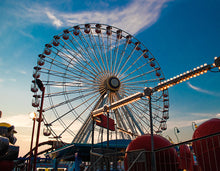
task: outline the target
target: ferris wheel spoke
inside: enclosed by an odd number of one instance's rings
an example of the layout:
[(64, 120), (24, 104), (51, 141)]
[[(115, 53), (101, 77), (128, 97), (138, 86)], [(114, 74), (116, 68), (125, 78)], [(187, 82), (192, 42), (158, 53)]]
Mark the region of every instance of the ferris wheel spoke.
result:
[(117, 115), (119, 118), (119, 120), (117, 124), (120, 124), (118, 125), (122, 126), (122, 128), (126, 130), (131, 130), (134, 134), (134, 130), (132, 130), (133, 127), (131, 125), (129, 121), (129, 119), (126, 115), (122, 110), (122, 108), (117, 108), (119, 109), (115, 109), (115, 111), (114, 111)]
[[(89, 96), (95, 93), (96, 92), (98, 91), (92, 91), (92, 92), (82, 95), (77, 96), (67, 101), (61, 102), (59, 103), (44, 109), (44, 111), (45, 111), (56, 108), (71, 102), (81, 99), (83, 97)], [(97, 92), (96, 94), (85, 101), (84, 101), (80, 104), (76, 106), (73, 110), (74, 110), (91, 99), (92, 98), (96, 96), (97, 96)], [(67, 115), (69, 113), (68, 111)]]
[(48, 95), (49, 94), (45, 94), (45, 98), (46, 97), (61, 96), (65, 94), (65, 95), (78, 93), (78, 92), (82, 93), (89, 92), (93, 91), (92, 92), (94, 91), (90, 89), (92, 88), (83, 88), (85, 89), (69, 90), (63, 91), (61, 92), (51, 93)]
[[(79, 38), (81, 40), (83, 46), (84, 46), (84, 48), (82, 48), (82, 46), (80, 46), (81, 48), (84, 51), (86, 50), (86, 51), (89, 57), (90, 57), (90, 59), (92, 62), (94, 64), (95, 68), (97, 68), (98, 71), (100, 72), (103, 72), (102, 68), (99, 62), (99, 61), (96, 54), (96, 52), (91, 40), (91, 35), (89, 33), (88, 38), (90, 40), (90, 43), (88, 42), (87, 38), (85, 36), (83, 33), (80, 29), (81, 35), (79, 35)], [(99, 66), (96, 65), (96, 63), (91, 56), (94, 56), (94, 57), (99, 65)], [(86, 42), (87, 45), (88, 45), (89, 48), (89, 50), (88, 49), (86, 46), (84, 42)], [(90, 50), (92, 52), (92, 55), (90, 55), (90, 52), (89, 51)], [(83, 37), (83, 40), (82, 40), (82, 37)], [(99, 67), (101, 70), (99, 70)], [(81, 36), (82, 35), (82, 37)], [(83, 40), (85, 40), (83, 41)], [(91, 43), (91, 45), (90, 44)], [(84, 49), (86, 49), (84, 50)], [(91, 47), (92, 46), (92, 47)]]
[(145, 54), (143, 53), (138, 57), (137, 57), (135, 61), (126, 68), (126, 70), (120, 75), (124, 75), (130, 68), (134, 66), (134, 64)]
[(106, 50), (108, 50), (109, 58), (110, 59), (109, 62), (110, 68), (110, 72), (112, 72), (112, 63), (113, 59), (112, 52), (113, 47), (112, 46), (112, 35), (113, 34), (107, 36), (107, 45), (108, 49)]
[(94, 100), (92, 100), (94, 101), (89, 104), (91, 105), (87, 105), (89, 106), (83, 110), (70, 124), (66, 127), (66, 130), (65, 128), (63, 132), (61, 132), (60, 137), (71, 125), (72, 127), (72, 124), (78, 120), (91, 106), (95, 103), (98, 98)]
[(103, 44), (104, 54), (106, 62), (106, 66), (108, 74), (110, 72), (109, 67), (108, 59), (106, 50), (105, 46), (106, 46), (104, 42), (105, 42), (103, 37), (103, 33), (101, 31), (102, 44)]
[(100, 47), (98, 48), (97, 48), (101, 59), (104, 70), (104, 72), (107, 72), (107, 69), (105, 64), (103, 55), (106, 53), (103, 53), (104, 45), (105, 44), (100, 42), (102, 42), (100, 39), (100, 34), (102, 34), (101, 32), (99, 35), (98, 33), (98, 38), (99, 46), (97, 43), (95, 37), (94, 39), (94, 34), (93, 37), (94, 41), (97, 47)]
[[(145, 110), (149, 112), (149, 111), (150, 110), (146, 109), (146, 104), (148, 103), (144, 104), (143, 102), (139, 102), (135, 103), (138, 104), (136, 106), (140, 109), (141, 106), (143, 113)], [(153, 116), (157, 116), (157, 118), (155, 120), (159, 122), (158, 118), (161, 119), (163, 119), (154, 112), (156, 111), (154, 111), (152, 112)], [(152, 109), (156, 110), (160, 112), (161, 112), (158, 108), (152, 107)], [(149, 113), (147, 114), (149, 117)]]
[(49, 80), (51, 81), (43, 81), (44, 85), (47, 86), (53, 86), (60, 87), (64, 85), (69, 85), (71, 87), (80, 87), (78, 86), (82, 87), (82, 83), (80, 82), (70, 82), (64, 81), (66, 82), (62, 81), (55, 81)]
[[(105, 66), (102, 66), (99, 59), (98, 60), (97, 49), (98, 49), (98, 53), (100, 54), (99, 48), (95, 48), (95, 47), (99, 47), (98, 46), (96, 42), (96, 40), (93, 33), (91, 31), (91, 35), (90, 33), (88, 37), (89, 37), (90, 44), (91, 42), (92, 49), (91, 49), (94, 53), (95, 58), (100, 67), (102, 73), (103, 72), (104, 74), (105, 70), (103, 67)], [(101, 61), (103, 61), (102, 57), (100, 55)], [(95, 43), (93, 43), (94, 40)]]
[[(48, 61), (48, 63), (50, 63), (57, 67), (61, 69), (66, 70), (66, 73), (68, 70), (69, 73), (74, 74), (80, 77), (82, 76), (77, 73), (83, 73), (85, 78), (85, 76), (88, 76), (90, 78), (94, 78), (92, 79), (96, 78), (88, 74), (82, 70), (76, 67), (72, 68), (74, 67), (69, 67), (69, 65), (67, 65), (56, 60), (51, 61), (53, 62)], [(59, 63), (62, 65), (57, 64)], [(68, 69), (69, 68), (71, 69)], [(75, 71), (77, 72), (74, 72)]]
[[(96, 55), (95, 55), (93, 50), (87, 40), (84, 34), (80, 31), (82, 36), (83, 36), (83, 41), (80, 35), (79, 34), (79, 38), (82, 43), (83, 47), (81, 46), (79, 42), (75, 39), (73, 35), (71, 34), (73, 38), (78, 44), (81, 50), (83, 51), (93, 64), (95, 68), (98, 72), (102, 72), (99, 70), (99, 68), (96, 64), (92, 57), (93, 55), (96, 59)], [(86, 42), (89, 48), (89, 49), (87, 48), (84, 42)], [(92, 54), (90, 54), (90, 52), (91, 50)], [(89, 50), (90, 48), (90, 51)]]
[[(121, 73), (127, 64), (128, 61), (130, 60), (136, 49), (136, 48), (138, 45), (135, 46), (135, 48), (134, 46), (132, 50), (126, 59), (124, 63), (121, 67), (118, 73), (116, 73), (116, 75), (123, 75), (124, 71), (122, 74)], [(131, 66), (131, 65), (130, 64), (130, 66)]]
[[(120, 90), (124, 92), (124, 91), (128, 92), (126, 91), (132, 91), (134, 93), (143, 91), (143, 87), (137, 86), (128, 86), (124, 87)], [(131, 95), (131, 94), (130, 93), (130, 95)]]
[[(148, 103), (148, 99), (144, 100), (143, 99), (139, 101), (136, 101), (136, 104), (141, 107), (143, 108), (145, 108), (143, 109), (147, 111), (149, 110), (147, 109), (145, 109), (146, 108), (146, 106), (149, 102)], [(153, 109), (158, 111), (161, 112), (163, 111), (163, 107), (156, 104), (157, 103), (153, 103), (151, 104)], [(129, 94), (126, 92), (124, 92), (125, 97), (126, 96), (130, 96), (128, 95), (136, 93), (136, 91), (133, 91), (134, 93), (129, 93)], [(154, 95), (153, 97), (152, 95), (152, 99), (156, 98), (159, 99), (161, 98), (158, 98), (158, 97)], [(161, 120), (163, 118), (161, 118), (158, 116)], [(129, 90), (131, 91), (133, 90)]]
[(120, 68), (122, 61), (123, 58), (125, 54), (126, 50), (128, 46), (128, 42), (130, 41), (126, 41), (125, 45), (124, 43), (124, 48), (123, 48), (120, 56), (120, 60), (117, 66), (117, 68), (115, 72), (117, 76), (118, 70)]
[[(89, 135), (88, 134), (88, 130), (89, 132), (88, 128), (91, 126), (92, 122), (92, 117), (89, 115), (88, 115), (86, 120), (80, 129), (80, 130), (75, 137), (73, 141), (74, 142), (81, 142), (81, 140), (85, 137), (83, 136), (87, 136), (87, 139)], [(100, 95), (97, 99), (94, 100), (94, 103), (96, 100), (96, 103), (93, 108), (92, 111), (96, 109), (101, 106), (102, 106), (103, 103), (105, 99), (104, 95)]]
[[(70, 110), (62, 115), (56, 118), (56, 119), (49, 123), (49, 125), (51, 125), (56, 122), (59, 121), (60, 123), (60, 121), (64, 122), (60, 119), (62, 118), (70, 113), (75, 109), (77, 108), (77, 107)], [(80, 116), (84, 114), (84, 112), (88, 110), (91, 105), (96, 101), (94, 100), (92, 104), (83, 111), (80, 115)], [(68, 129), (75, 121), (75, 119), (73, 123), (72, 121), (71, 123), (68, 127), (67, 129), (67, 127), (64, 123), (66, 129), (65, 130), (61, 135), (67, 130), (68, 130)], [(77, 116), (77, 120), (78, 119), (81, 117)]]
[[(132, 112), (133, 110), (134, 116), (142, 128), (144, 129), (144, 133), (148, 133), (150, 131), (146, 129), (146, 124), (149, 128), (150, 125), (149, 122), (145, 122), (148, 121), (144, 115), (145, 113), (146, 115), (146, 111), (141, 108), (136, 106), (137, 105), (131, 104), (132, 108), (131, 107)], [(143, 112), (143, 113), (142, 115), (138, 114), (140, 113)], [(134, 111), (138, 111), (138, 113), (136, 112)]]
[[(73, 82), (68, 82), (64, 81), (66, 82), (55, 83), (51, 84), (53, 83), (48, 83), (44, 85), (54, 87), (60, 88), (64, 87), (73, 88), (78, 88), (77, 90), (81, 90), (79, 91), (86, 89), (88, 89), (90, 92), (91, 86), (95, 85), (97, 84), (92, 84), (86, 85), (88, 84), (83, 84), (80, 82), (77, 83)], [(81, 89), (79, 89), (80, 86)]]
[(128, 82), (128, 81), (136, 79), (144, 76), (156, 71), (156, 69), (153, 70), (140, 74), (127, 79), (128, 80), (124, 80), (121, 82)]
[[(65, 49), (65, 52), (69, 53), (67, 54), (62, 51), (61, 52), (58, 48), (57, 51), (58, 51), (63, 54), (63, 55), (71, 60), (75, 59), (74, 63), (75, 61), (80, 66), (91, 73), (92, 74), (94, 71), (97, 74), (97, 71), (95, 70), (94, 69), (86, 60), (87, 59), (81, 57), (83, 56), (79, 50), (78, 49), (79, 53), (78, 53), (64, 41), (64, 44), (68, 46), (71, 49), (67, 49), (64, 45), (61, 44), (60, 46), (64, 49)], [(90, 67), (93, 71), (92, 73), (91, 69), (90, 71), (89, 68), (84, 65), (83, 64), (77, 57), (78, 57), (84, 62), (88, 65), (90, 66)], [(74, 56), (72, 53), (72, 52), (76, 54)]]
[[(83, 78), (75, 75), (72, 75), (61, 72), (57, 72), (59, 71), (45, 69), (45, 71), (41, 70), (38, 72), (43, 73), (51, 75), (58, 77), (63, 78), (74, 81), (79, 81), (80, 78), (81, 79), (80, 82), (83, 83), (90, 85), (97, 85), (94, 80), (90, 80), (86, 78), (85, 77), (83, 81), (81, 78)], [(76, 79), (77, 77), (78, 79)]]
[[(116, 108), (113, 113), (114, 113), (116, 119), (116, 123), (117, 129), (118, 127), (121, 128), (125, 128), (123, 129), (127, 130), (127, 128), (121, 117), (121, 116)], [(125, 139), (124, 133), (122, 132), (120, 132), (120, 137), (121, 135), (122, 139)]]
[(121, 108), (122, 113), (121, 111), (122, 114), (123, 112), (124, 118), (128, 126), (128, 131), (130, 129), (133, 134), (138, 134), (136, 129), (134, 125), (134, 124), (131, 123), (137, 120), (134, 120), (133, 116), (133, 114), (131, 118), (131, 114), (130, 110), (128, 110), (127, 106), (125, 106)]
[[(82, 61), (87, 62), (85, 63), (91, 67), (89, 68), (92, 68), (94, 72), (96, 72), (90, 64), (91, 63), (88, 63), (86, 58), (83, 58), (83, 56), (89, 56), (88, 53), (85, 55), (83, 55), (79, 49), (75, 46), (72, 40), (69, 41), (73, 44), (73, 45), (75, 48), (79, 53), (78, 53), (68, 44), (64, 41), (63, 41), (65, 45), (69, 47), (71, 51), (75, 53), (75, 54), (79, 54), (81, 55), (76, 55), (80, 57)], [(68, 49), (64, 46), (62, 47), (65, 48), (67, 51), (68, 52), (72, 55)], [(78, 44), (80, 47), (82, 49), (80, 44), (78, 42)], [(74, 38), (72, 34), (71, 34), (73, 38)], [(84, 50), (83, 52), (85, 52)], [(98, 69), (97, 67), (96, 69)]]
[[(136, 121), (133, 116), (128, 106), (123, 106), (125, 107), (122, 107), (123, 112), (124, 111), (128, 118), (131, 118), (133, 122), (141, 134), (143, 134), (143, 133), (142, 129), (141, 129)], [(117, 93), (117, 96), (118, 100), (122, 99), (119, 93)], [(131, 124), (130, 124), (131, 120), (129, 123), (131, 127), (132, 128)], [(134, 130), (135, 129), (131, 130), (134, 131)]]
[[(48, 86), (53, 87), (61, 88), (65, 86), (66, 87), (73, 88), (77, 88), (77, 90), (69, 90), (65, 92), (71, 92), (71, 91), (75, 92), (79, 91), (78, 92), (83, 90), (92, 91), (91, 87), (95, 85), (96, 84), (91, 84), (89, 85), (80, 83), (82, 82), (77, 83), (73, 82), (52, 82), (51, 84), (51, 80), (49, 83), (45, 83), (44, 85), (50, 87)], [(55, 94), (59, 94), (59, 92), (53, 92), (55, 93), (50, 93), (51, 95)], [(81, 89), (78, 88), (81, 87)]]
[(156, 79), (142, 80), (142, 81), (128, 82), (126, 83), (126, 87), (128, 85), (132, 85), (141, 84), (153, 82), (157, 82), (161, 79), (160, 78), (156, 78)]
[(114, 51), (114, 60), (111, 62), (114, 62), (113, 66), (113, 70), (112, 73), (115, 74), (115, 73), (116, 64), (118, 59), (118, 55), (120, 40), (122, 39), (118, 38), (120, 39), (116, 39), (115, 45), (116, 43)]
[[(138, 71), (144, 67), (148, 64), (149, 64), (149, 61), (145, 63), (139, 67), (134, 69), (132, 72), (130, 72), (126, 75), (122, 77), (119, 78), (122, 80), (126, 78)], [(149, 70), (147, 73), (150, 72)]]

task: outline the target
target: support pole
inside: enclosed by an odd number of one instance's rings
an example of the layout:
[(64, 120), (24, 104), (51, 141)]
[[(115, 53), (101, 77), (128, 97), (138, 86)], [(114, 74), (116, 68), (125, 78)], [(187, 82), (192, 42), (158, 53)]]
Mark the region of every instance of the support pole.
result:
[(35, 126), (36, 118), (33, 118), (33, 126), (32, 131), (31, 142), (29, 156), (28, 167), (28, 171), (31, 171), (31, 164), (32, 152), (33, 142), (34, 134)]
[(107, 149), (109, 149), (109, 112), (107, 112)]
[(149, 97), (149, 105), (150, 119), (150, 123), (151, 137), (151, 159), (152, 167), (152, 171), (156, 171), (156, 162), (155, 157), (154, 144), (153, 125), (152, 111), (151, 100), (151, 94), (147, 97)]
[(153, 127), (153, 123), (152, 110), (151, 97), (153, 92), (151, 88), (145, 88), (144, 91), (144, 95), (148, 97), (149, 101), (149, 108), (150, 120), (150, 124), (151, 140), (151, 165), (152, 171), (156, 171), (156, 164), (155, 155), (154, 146), (154, 142)]
[(40, 128), (42, 120), (43, 105), (44, 97), (45, 88), (43, 85), (42, 90), (41, 104), (39, 112), (38, 128), (37, 132), (36, 143), (34, 157), (34, 164), (33, 171), (37, 170), (36, 169), (37, 156), (38, 150), (39, 139), (40, 133)]

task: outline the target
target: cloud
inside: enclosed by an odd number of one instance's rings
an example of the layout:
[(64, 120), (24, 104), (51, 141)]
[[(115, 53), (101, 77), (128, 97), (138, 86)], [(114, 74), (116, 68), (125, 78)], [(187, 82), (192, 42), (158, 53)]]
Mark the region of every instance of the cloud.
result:
[(220, 113), (215, 115), (217, 116), (216, 117), (220, 118)]
[(28, 114), (21, 114), (19, 115), (9, 116), (5, 117), (4, 114), (2, 118), (1, 117), (1, 122), (5, 122), (10, 123), (10, 124), (15, 126), (15, 128), (18, 127), (32, 127), (32, 123), (33, 124), (31, 119), (29, 118)]
[(166, 128), (169, 130), (174, 129), (175, 126), (178, 126), (178, 128), (185, 127), (190, 127), (192, 126), (192, 122), (194, 122), (198, 125), (210, 119), (211, 118), (220, 118), (220, 113), (216, 114), (206, 113), (192, 113), (191, 115), (195, 116), (199, 116), (197, 117), (199, 118), (203, 117), (205, 119), (191, 120), (185, 120), (181, 118), (180, 118), (177, 120), (173, 119), (175, 120), (168, 120), (167, 123), (168, 127)]
[(24, 31), (20, 30), (18, 31), (24, 36), (34, 40), (34, 37), (30, 34)]
[(189, 82), (187, 82), (188, 86), (193, 89), (199, 92), (201, 92), (207, 94), (216, 96), (220, 96), (220, 95), (210, 91), (202, 89), (193, 85)]
[(27, 72), (23, 70), (19, 70), (18, 72), (25, 75), (27, 74)]
[(194, 116), (205, 117), (209, 117), (207, 118), (213, 117), (213, 114), (209, 113), (193, 113), (190, 115)]
[(207, 120), (209, 119), (192, 120), (185, 120), (179, 119), (177, 120), (168, 120), (167, 122), (167, 126), (168, 124), (167, 130), (171, 130), (175, 128), (174, 127), (178, 126), (178, 128), (192, 126), (192, 122), (196, 122), (194, 123), (199, 124), (206, 121)]
[(107, 11), (91, 11), (93, 12), (86, 11), (78, 13), (67, 13), (69, 14), (62, 13), (58, 14), (64, 20), (64, 24), (71, 26), (75, 24), (82, 23), (94, 22), (103, 23), (109, 24), (129, 31), (129, 32), (133, 34), (136, 33), (145, 27), (148, 27), (155, 23), (159, 17), (161, 11), (163, 6), (166, 1), (147, 0), (140, 0), (138, 1), (134, 1), (123, 8), (119, 8), (119, 7), (113, 10)]
[(55, 25), (57, 27), (61, 27), (63, 25), (62, 21), (56, 18), (55, 15), (48, 11), (46, 11), (46, 14), (51, 21), (52, 21), (53, 25)]
[(20, 18), (24, 19), (26, 18), (30, 22), (38, 23), (51, 24), (57, 27), (63, 27), (72, 26), (77, 24), (90, 23), (102, 23), (112, 25), (120, 28), (132, 34), (134, 34), (140, 31), (144, 28), (148, 28), (157, 21), (160, 15), (161, 11), (164, 7), (164, 4), (171, 0), (159, 0), (161, 1), (155, 0), (133, 0), (127, 5), (108, 10), (102, 10), (98, 11), (98, 10), (75, 12), (68, 12), (56, 10), (47, 5), (42, 5), (36, 3), (28, 6), (23, 6), (23, 10), (18, 11)]

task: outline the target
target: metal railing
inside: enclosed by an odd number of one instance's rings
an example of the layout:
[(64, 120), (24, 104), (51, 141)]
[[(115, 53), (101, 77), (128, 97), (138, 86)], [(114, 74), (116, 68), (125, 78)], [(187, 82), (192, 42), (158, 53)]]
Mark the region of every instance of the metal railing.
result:
[[(158, 149), (154, 151), (156, 163), (156, 171), (178, 171), (182, 170), (191, 171), (220, 171), (220, 132), (206, 136), (200, 138), (194, 139), (169, 146)], [(152, 152), (141, 149), (140, 150), (130, 151), (125, 153), (123, 152), (118, 153), (109, 151), (101, 152), (100, 151), (91, 153), (91, 158), (93, 158), (93, 161), (88, 170), (112, 170), (117, 171), (121, 170), (134, 171), (151, 171), (151, 158)], [(126, 165), (123, 168), (123, 162)]]

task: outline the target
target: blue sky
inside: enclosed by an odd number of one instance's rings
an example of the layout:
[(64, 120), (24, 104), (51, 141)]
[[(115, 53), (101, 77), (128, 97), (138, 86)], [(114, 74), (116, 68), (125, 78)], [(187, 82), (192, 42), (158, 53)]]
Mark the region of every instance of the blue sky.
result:
[[(25, 142), (29, 143), (32, 123), (27, 114), (35, 109), (31, 106), (32, 94), (30, 88), (32, 77), (33, 68), (36, 64), (38, 54), (42, 52), (45, 44), (51, 41), (52, 37), (65, 29), (78, 24), (91, 23), (103, 23), (115, 26), (134, 35), (140, 41), (148, 47), (159, 63), (167, 79), (201, 65), (205, 63), (209, 64), (213, 63), (215, 56), (220, 56), (220, 14), (219, 10), (220, 6), (220, 1), (216, 0), (177, 0), (175, 1), (165, 0), (98, 0), (94, 1), (88, 0), (81, 1), (77, 0), (50, 1), (38, 0), (34, 1), (20, 0), (1, 0), (0, 5), (1, 16), (0, 17), (0, 36), (1, 40), (0, 53), (0, 110), (4, 113), (0, 121), (7, 121), (15, 125), (18, 131), (18, 146)], [(219, 87), (220, 83), (220, 73), (214, 73), (208, 72), (208, 73), (171, 88), (169, 89), (170, 101), (170, 118), (168, 122), (168, 129), (163, 135), (167, 134), (175, 140), (173, 133), (173, 129), (175, 126), (179, 127), (183, 138), (179, 140), (189, 139), (192, 135), (192, 129), (191, 125), (193, 121), (200, 123), (210, 118), (216, 117), (220, 117), (220, 91)], [(21, 155), (30, 149), (21, 146)]]

